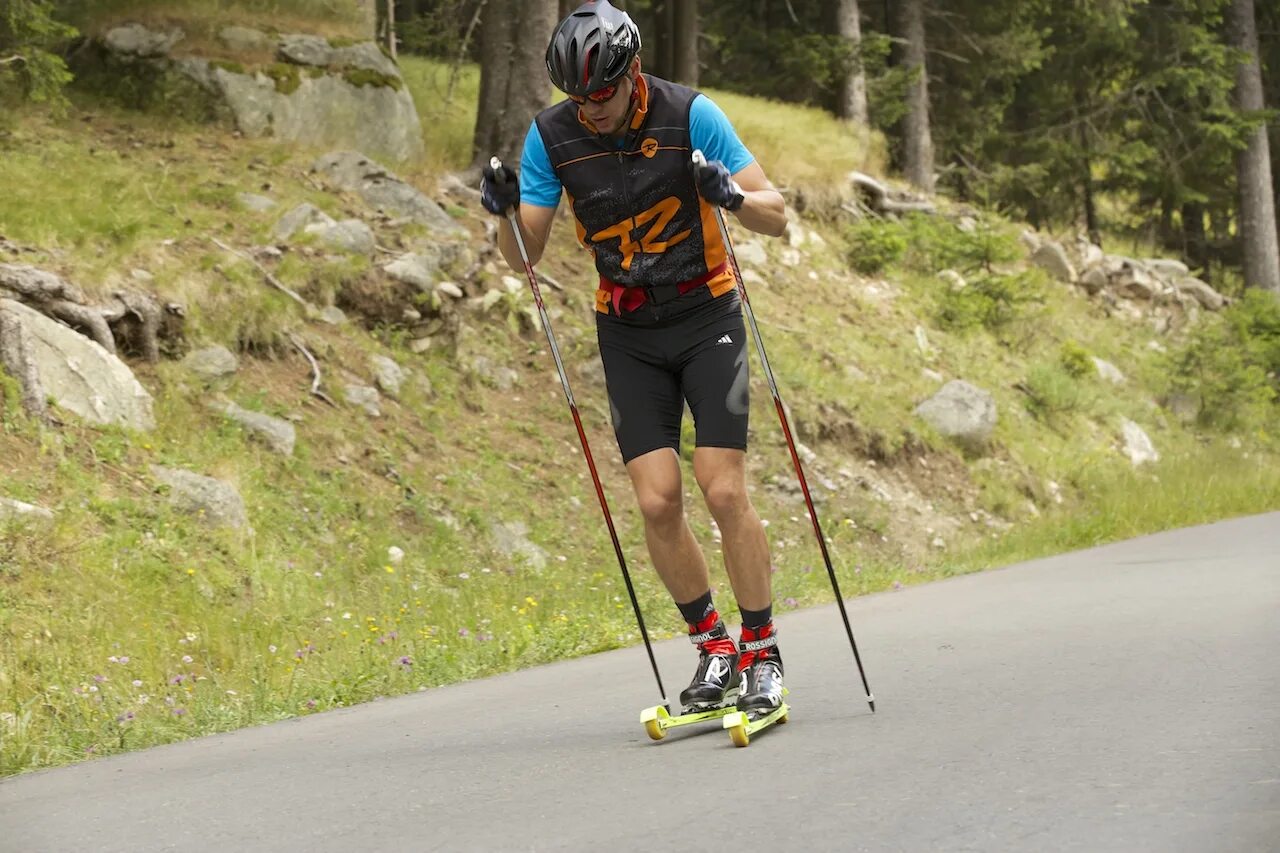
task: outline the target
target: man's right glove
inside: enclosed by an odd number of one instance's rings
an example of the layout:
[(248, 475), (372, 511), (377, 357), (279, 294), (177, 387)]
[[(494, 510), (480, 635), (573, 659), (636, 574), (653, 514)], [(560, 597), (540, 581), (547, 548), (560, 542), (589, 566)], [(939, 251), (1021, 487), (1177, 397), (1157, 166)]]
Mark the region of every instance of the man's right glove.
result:
[(694, 179), (701, 196), (707, 201), (732, 212), (740, 209), (745, 199), (740, 188), (730, 175), (728, 169), (722, 161), (707, 161), (693, 163)]
[(520, 204), (520, 190), (518, 176), (507, 167), (501, 167), (496, 174), (493, 166), (485, 165), (482, 170), (481, 203), (486, 210), (495, 215), (504, 216), (512, 209)]

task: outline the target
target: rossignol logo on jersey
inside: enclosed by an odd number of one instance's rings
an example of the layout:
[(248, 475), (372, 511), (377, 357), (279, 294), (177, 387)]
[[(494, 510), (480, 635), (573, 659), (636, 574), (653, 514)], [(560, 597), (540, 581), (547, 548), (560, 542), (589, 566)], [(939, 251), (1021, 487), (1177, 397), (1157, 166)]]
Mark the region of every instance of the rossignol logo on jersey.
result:
[[(624, 270), (630, 270), (636, 251), (647, 254), (660, 254), (677, 245), (690, 236), (692, 230), (686, 229), (665, 240), (658, 239), (682, 207), (680, 200), (677, 196), (669, 196), (638, 215), (628, 218), (592, 235), (589, 240), (595, 244), (618, 238), (623, 258), (621, 265)], [(638, 243), (632, 238), (635, 232), (650, 222), (654, 222)]]
[(652, 159), (657, 153), (659, 146), (658, 140), (652, 137), (648, 137), (641, 143), (640, 148), (641, 153), (647, 158)]

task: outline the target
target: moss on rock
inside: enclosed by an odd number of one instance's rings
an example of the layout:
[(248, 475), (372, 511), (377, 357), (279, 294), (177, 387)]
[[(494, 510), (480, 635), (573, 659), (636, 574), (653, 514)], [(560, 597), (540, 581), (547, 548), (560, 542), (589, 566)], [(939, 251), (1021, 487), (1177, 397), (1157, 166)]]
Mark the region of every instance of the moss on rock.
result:
[(396, 76), (384, 74), (374, 70), (359, 68), (347, 68), (342, 71), (343, 78), (352, 85), (357, 87), (364, 86), (389, 87), (398, 91), (402, 89), (404, 85), (402, 79)]
[(289, 95), (296, 91), (301, 85), (301, 74), (298, 66), (286, 63), (276, 62), (262, 70), (264, 74), (274, 80), (276, 90), (282, 94)]

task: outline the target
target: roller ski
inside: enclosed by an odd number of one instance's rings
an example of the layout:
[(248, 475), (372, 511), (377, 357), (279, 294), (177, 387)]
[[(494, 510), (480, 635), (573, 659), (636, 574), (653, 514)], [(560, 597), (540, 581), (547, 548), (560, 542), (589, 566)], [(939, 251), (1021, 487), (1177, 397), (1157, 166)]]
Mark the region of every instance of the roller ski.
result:
[(734, 647), (721, 621), (710, 630), (691, 637), (700, 650), (699, 664), (691, 683), (681, 694), (682, 713), (673, 717), (664, 706), (655, 706), (642, 712), (641, 719), (651, 740), (662, 740), (670, 728), (721, 719), (734, 744), (741, 747), (749, 744), (751, 735), (775, 723), (786, 723), (789, 707), (783, 700), (787, 692), (782, 683), (782, 667), (771, 625), (756, 632), (745, 628), (741, 647)]
[(664, 738), (668, 729), (718, 719), (737, 711), (740, 678), (738, 650), (722, 621), (718, 621), (710, 629), (702, 633), (690, 635), (690, 640), (699, 648), (699, 662), (691, 683), (680, 695), (681, 713), (672, 717), (665, 706), (657, 706), (643, 710), (640, 718), (650, 738), (657, 741)]

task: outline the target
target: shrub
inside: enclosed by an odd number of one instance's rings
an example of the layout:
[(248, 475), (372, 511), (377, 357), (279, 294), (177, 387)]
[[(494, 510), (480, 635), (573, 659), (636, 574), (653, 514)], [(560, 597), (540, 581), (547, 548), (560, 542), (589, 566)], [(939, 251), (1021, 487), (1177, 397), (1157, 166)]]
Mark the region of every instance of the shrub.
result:
[(1060, 365), (1067, 374), (1076, 379), (1082, 379), (1092, 373), (1095, 368), (1088, 352), (1079, 344), (1073, 340), (1068, 340), (1062, 344), (1059, 357)]
[(937, 295), (936, 320), (940, 327), (953, 331), (966, 331), (980, 327), (992, 332), (998, 332), (1025, 317), (1027, 306), (1044, 300), (1034, 273), (1009, 275), (991, 274), (978, 277), (963, 288), (940, 290)]
[(977, 220), (971, 230), (963, 230), (954, 222), (944, 217), (919, 214), (906, 217), (902, 223), (909, 247), (906, 257), (907, 265), (919, 271), (930, 273), (952, 268), (967, 274), (980, 270), (991, 273), (996, 265), (1010, 263), (1022, 256), (1015, 237), (985, 220)]
[(851, 266), (861, 274), (874, 275), (901, 260), (907, 249), (907, 241), (900, 226), (892, 223), (874, 220), (863, 220), (850, 227), (846, 233), (848, 244), (848, 258)]

